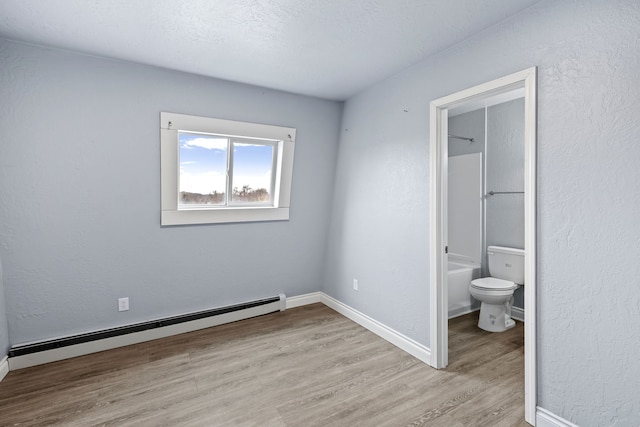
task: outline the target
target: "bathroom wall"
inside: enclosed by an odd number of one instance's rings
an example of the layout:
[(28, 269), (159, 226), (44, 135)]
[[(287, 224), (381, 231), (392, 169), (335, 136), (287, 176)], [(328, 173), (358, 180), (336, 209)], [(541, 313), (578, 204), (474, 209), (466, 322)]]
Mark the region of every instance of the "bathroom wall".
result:
[[(84, 332), (276, 295), (298, 295), (320, 290), (342, 104), (146, 66), (0, 40), (0, 254), (3, 262), (8, 324), (11, 344)], [(160, 228), (160, 165), (159, 114), (163, 111), (295, 127), (297, 134), (289, 221), (168, 227)], [(117, 298), (129, 296), (131, 310), (118, 313)]]
[[(377, 84), (346, 102), (342, 125), (324, 291), (352, 307), (429, 347), (429, 101), (532, 66), (538, 66), (537, 296), (538, 406), (580, 426), (640, 426), (640, 407), (637, 403), (640, 337), (640, 297), (637, 262), (640, 257), (640, 192), (636, 191), (640, 180), (640, 82), (638, 44), (640, 37), (640, 3), (635, 0), (541, 1), (513, 18), (492, 27)], [(360, 278), (358, 292), (351, 288), (352, 277)]]
[(470, 112), (448, 117), (448, 133), (453, 135), (474, 138), (474, 143), (469, 143), (468, 141), (451, 138), (448, 139), (448, 157), (474, 153), (483, 153), (484, 159), (485, 139), (485, 109), (481, 108)]
[[(487, 154), (486, 191), (524, 191), (524, 99), (518, 99), (493, 106), (487, 108)], [(485, 198), (486, 214), (486, 246), (494, 245), (524, 249), (524, 194), (497, 194)], [(514, 294), (514, 307), (524, 308), (524, 291), (521, 287)], [(488, 261), (485, 254), (485, 266)]]
[[(507, 191), (524, 192), (524, 99), (517, 99), (512, 101), (492, 106), (487, 108), (487, 120), (486, 187), (487, 191)], [(494, 245), (518, 248), (524, 248), (524, 194), (497, 194), (486, 198), (487, 227), (486, 232), (487, 245)]]
[[(449, 118), (449, 134), (476, 138), (473, 143), (450, 138), (448, 145), (450, 157), (467, 153), (482, 152), (486, 170), (486, 191), (523, 191), (524, 181), (524, 102), (522, 98), (454, 116)], [(489, 276), (486, 247), (490, 245), (524, 248), (524, 194), (505, 194), (487, 197), (484, 201), (485, 205), (483, 221), (487, 221), (483, 227), (484, 239), (482, 257), (482, 275)], [(514, 293), (514, 306), (524, 308), (524, 290), (521, 288)], [(455, 197), (450, 188), (449, 197)], [(485, 146), (485, 125), (487, 142)]]

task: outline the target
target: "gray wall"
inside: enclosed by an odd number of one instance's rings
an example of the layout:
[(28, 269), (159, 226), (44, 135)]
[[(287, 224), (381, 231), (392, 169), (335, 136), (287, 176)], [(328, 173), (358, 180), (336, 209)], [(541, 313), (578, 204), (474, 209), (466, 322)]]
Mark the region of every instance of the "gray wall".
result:
[[(338, 104), (146, 67), (0, 41), (0, 244), (10, 336), (13, 343), (120, 324), (282, 292), (293, 295), (318, 290), (340, 111)], [(640, 230), (640, 167), (640, 80), (637, 41), (640, 36), (640, 4), (633, 0), (552, 1), (548, 0), (432, 57), (348, 100), (343, 112), (323, 290), (350, 306), (429, 346), (429, 196), (428, 101), (536, 64), (539, 68), (538, 107), (538, 317), (538, 405), (581, 426), (640, 425), (640, 410), (634, 400), (640, 376), (640, 343), (638, 269)], [(298, 130), (290, 222), (159, 229), (158, 112), (163, 110), (293, 126)], [(115, 298), (131, 296), (131, 312), (117, 314)], [(360, 291), (352, 291), (351, 278), (359, 278)]]
[[(524, 191), (524, 99), (518, 99), (512, 101), (487, 108), (487, 154), (486, 187), (487, 191)], [(524, 194), (497, 194), (486, 198), (487, 227), (486, 232), (487, 245), (494, 245), (518, 248), (524, 248)]]
[(3, 277), (2, 260), (0, 256), (0, 361), (8, 354), (9, 346), (10, 346), (9, 339), (7, 320), (5, 299), (5, 295)]
[[(486, 191), (524, 191), (524, 99), (518, 99), (493, 106), (487, 108), (487, 152)], [(485, 198), (486, 218), (486, 246), (494, 245), (518, 248), (524, 249), (524, 194), (498, 194)], [(514, 294), (514, 306), (524, 309), (524, 288), (519, 288)], [(485, 251), (484, 264), (488, 267)]]
[(448, 120), (448, 133), (453, 135), (474, 138), (474, 142), (470, 142), (463, 140), (451, 138), (448, 139), (448, 156), (454, 156), (475, 153), (483, 153), (483, 162), (484, 160), (485, 134), (485, 109), (483, 108), (466, 113), (454, 116), (450, 116)]
[[(640, 59), (637, 42), (640, 36), (640, 3), (634, 0), (542, 1), (520, 14), (426, 60), (348, 100), (343, 116), (328, 253), (325, 292), (425, 345), (429, 345), (429, 101), (525, 68), (538, 65), (538, 341), (538, 405), (581, 426), (640, 425), (640, 408), (636, 403), (640, 365), (639, 280), (640, 238), (640, 168), (636, 167), (640, 154)], [(351, 277), (359, 277), (360, 291), (352, 291)]]
[[(93, 330), (285, 293), (297, 295), (320, 290), (342, 104), (123, 62), (113, 61), (0, 40), (0, 220), (0, 255), (3, 261), (9, 334), (12, 344)], [(280, 222), (171, 227), (160, 228), (160, 168), (159, 113), (165, 111), (295, 127), (297, 132), (290, 221)], [(117, 297), (130, 296), (130, 312), (117, 313)]]

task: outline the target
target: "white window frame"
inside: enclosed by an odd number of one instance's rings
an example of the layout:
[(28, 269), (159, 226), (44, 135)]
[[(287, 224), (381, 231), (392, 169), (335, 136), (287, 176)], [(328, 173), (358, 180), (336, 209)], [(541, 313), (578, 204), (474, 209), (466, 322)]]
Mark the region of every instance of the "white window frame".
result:
[[(285, 127), (227, 120), (165, 112), (160, 113), (161, 153), (161, 226), (269, 221), (281, 221), (289, 219), (289, 212), (296, 129)], [(213, 206), (209, 209), (178, 209), (179, 177), (179, 131), (223, 135), (231, 137), (264, 139), (273, 141), (277, 151), (273, 172), (275, 179), (273, 205), (262, 205), (253, 206), (243, 205)]]

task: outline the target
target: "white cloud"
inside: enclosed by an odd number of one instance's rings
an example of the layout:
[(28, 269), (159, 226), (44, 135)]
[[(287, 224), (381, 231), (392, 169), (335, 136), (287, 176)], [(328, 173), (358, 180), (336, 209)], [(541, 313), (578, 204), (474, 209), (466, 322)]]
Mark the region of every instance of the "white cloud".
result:
[(184, 142), (183, 148), (190, 149), (198, 147), (210, 150), (215, 150), (213, 149), (221, 150), (225, 150), (227, 147), (227, 138), (222, 138), (202, 137), (189, 140)]

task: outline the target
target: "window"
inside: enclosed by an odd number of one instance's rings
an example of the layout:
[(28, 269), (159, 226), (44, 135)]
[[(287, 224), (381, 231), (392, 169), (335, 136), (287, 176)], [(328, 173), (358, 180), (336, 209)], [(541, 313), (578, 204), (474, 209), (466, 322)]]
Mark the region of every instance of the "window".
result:
[(162, 204), (161, 225), (169, 225), (283, 220), (289, 220), (289, 201), (293, 163), (295, 129), (289, 128), (162, 112), (161, 117), (161, 190)]
[(229, 137), (224, 135), (196, 133), (178, 130), (179, 148), (179, 186), (178, 209), (209, 209), (213, 207), (246, 206), (273, 206), (274, 184), (274, 166), (277, 167), (277, 141), (263, 140), (252, 138)]

